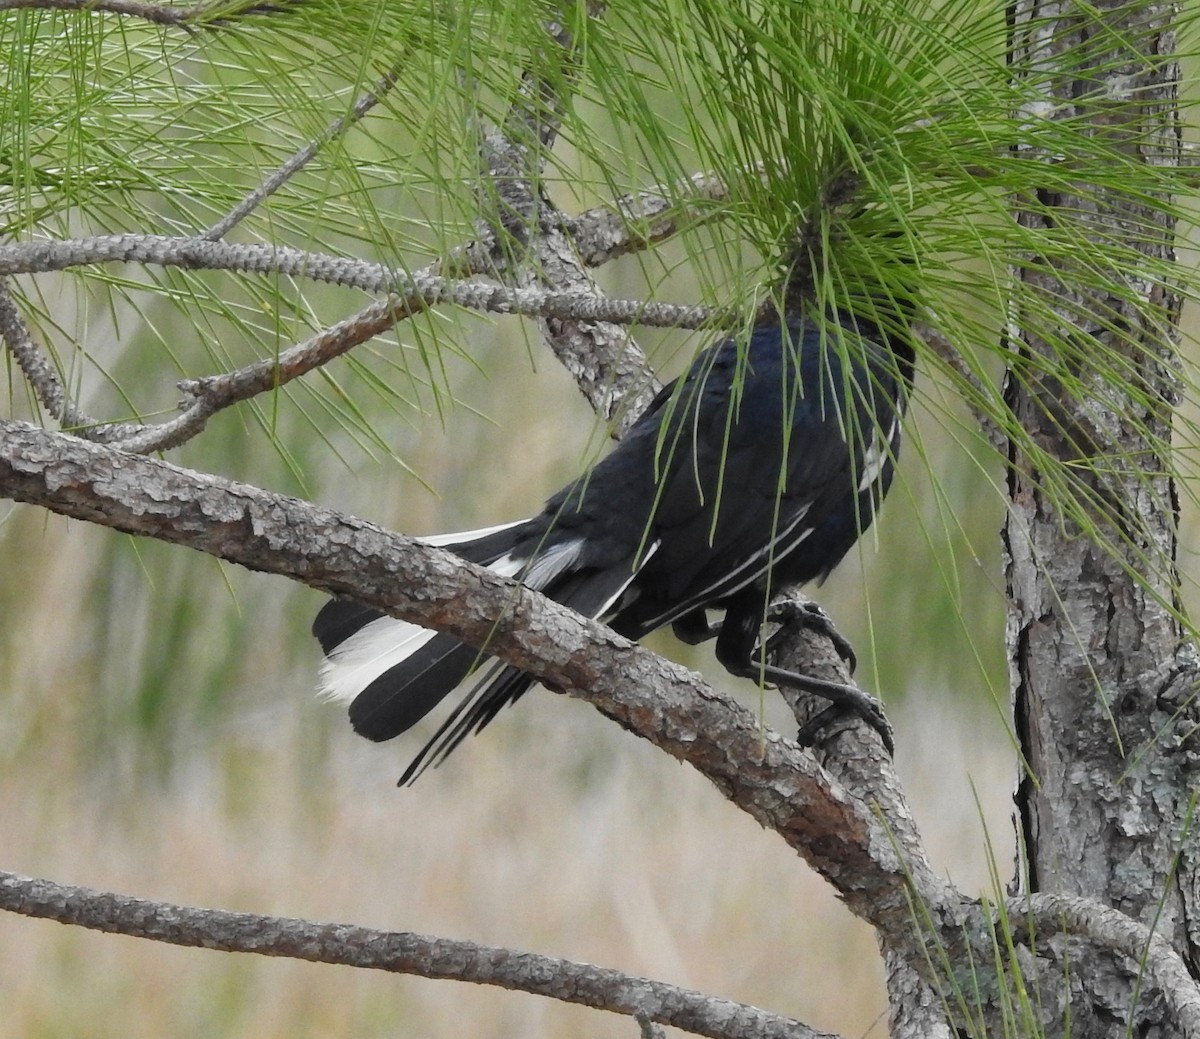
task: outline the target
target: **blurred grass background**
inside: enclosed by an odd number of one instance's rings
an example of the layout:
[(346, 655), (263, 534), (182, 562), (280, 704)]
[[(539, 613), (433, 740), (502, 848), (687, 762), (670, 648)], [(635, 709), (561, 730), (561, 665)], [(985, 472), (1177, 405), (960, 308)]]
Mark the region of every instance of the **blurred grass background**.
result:
[[(307, 630), (322, 597), (287, 582), (7, 504), (0, 509), (0, 868), (156, 899), (425, 932), (587, 960), (762, 1006), (849, 1036), (885, 1034), (883, 980), (872, 935), (783, 844), (730, 806), (701, 779), (576, 702), (537, 689), (410, 790), (393, 786), (422, 734), (379, 747), (354, 737), (340, 712), (312, 696), (319, 653)], [(527, 323), (454, 314), (424, 315), (282, 394), (221, 414), (171, 461), (312, 499), (413, 534), (476, 527), (526, 515), (602, 450), (606, 435)], [(882, 694), (897, 730), (897, 762), (936, 865), (968, 892), (989, 890), (987, 839), (1004, 871), (1014, 854), (1008, 806), (1017, 768), (1007, 722), (998, 465), (980, 445), (956, 404), (925, 376), (919, 383), (899, 477), (877, 527), (816, 595), (860, 652), (860, 682)], [(0, 1039), (143, 1037), (534, 1036), (630, 1036), (631, 1022), (518, 994), (306, 964), (180, 949), (0, 915)], [(120, 271), (101, 283), (69, 275), (20, 284), (54, 318), (39, 325), (84, 410), (115, 419), (171, 406), (178, 377), (205, 374), (267, 355), (348, 306), (337, 291), (191, 275)], [(360, 215), (383, 256), (419, 265), (425, 220), (454, 218), (427, 184), (399, 187), (393, 161), (412, 141), (381, 111), (348, 136)], [(297, 116), (290, 138), (248, 120), (260, 147), (183, 131), (222, 126), (227, 114), (180, 93), (170, 161), (189, 171), (205, 156), (231, 200), (341, 110), (353, 92), (330, 92)], [(273, 240), (366, 252), (321, 159), (286, 190), (285, 220), (270, 208), (255, 232)], [(694, 269), (695, 241), (619, 261), (598, 274), (603, 288), (616, 295), (684, 301), (712, 297), (712, 273)], [(774, 696), (727, 677), (705, 648), (691, 649), (660, 633), (650, 644), (746, 700), (772, 727), (792, 727)], [(169, 195), (136, 213), (143, 230), (197, 229), (224, 204), (198, 194), (194, 212)], [(637, 331), (661, 372), (676, 373), (703, 341), (692, 335)], [(155, 169), (147, 148), (163, 139), (149, 126), (121, 159), (138, 172)], [(10, 373), (7, 414), (33, 417), (20, 381)], [(97, 206), (84, 220), (105, 231), (130, 226)], [(138, 74), (153, 81), (173, 65), (167, 51)], [(1196, 527), (1191, 510), (1184, 516), (1184, 566)], [(738, 297), (733, 283), (714, 290), (723, 302)], [(85, 217), (68, 207), (61, 232)]]

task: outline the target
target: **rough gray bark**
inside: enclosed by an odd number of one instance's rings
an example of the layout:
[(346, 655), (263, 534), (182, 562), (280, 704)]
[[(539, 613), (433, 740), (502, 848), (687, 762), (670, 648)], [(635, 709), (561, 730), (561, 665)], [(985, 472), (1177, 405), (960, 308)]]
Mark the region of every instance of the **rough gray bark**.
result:
[[(889, 1035), (894, 1039), (950, 1039), (954, 1031), (947, 1021), (943, 999), (927, 972), (923, 973), (920, 966), (924, 953), (918, 927), (878, 934), (885, 965), (889, 1000)], [(922, 841), (915, 822), (899, 791), (880, 779), (891, 773), (873, 741), (865, 739), (861, 729), (848, 728), (813, 748), (813, 753), (829, 774), (875, 807), (886, 821), (900, 847), (919, 848)], [(849, 683), (852, 679), (846, 662), (838, 656), (831, 640), (792, 621), (773, 641), (780, 666), (834, 682)], [(802, 727), (813, 718), (821, 706), (812, 697), (784, 687), (780, 691)]]
[(251, 953), (482, 984), (517, 990), (635, 1017), (640, 1022), (666, 1024), (715, 1039), (736, 1039), (750, 1034), (760, 1039), (838, 1039), (795, 1021), (745, 1005), (589, 964), (457, 940), (298, 919), (190, 907), (156, 902), (0, 872), (0, 906), (14, 912), (112, 933), (225, 952)]
[[(574, 76), (566, 71), (575, 43), (567, 29), (557, 22), (546, 23), (547, 49), (555, 52), (559, 75), (549, 80), (527, 68), (518, 101), (510, 108), (502, 128), (482, 130), (480, 146), (485, 174), (481, 182), (481, 205), (498, 268), (515, 267), (515, 281), (520, 288), (545, 286), (602, 299), (602, 294), (579, 257), (582, 251), (566, 219), (542, 188), (542, 175), (548, 153), (558, 135), (560, 119), (574, 89)], [(626, 324), (543, 314), (537, 320), (543, 339), (575, 381), (590, 405), (618, 436), (627, 431), (660, 389)]]
[[(362, 603), (460, 638), (534, 674), (552, 688), (583, 697), (626, 728), (697, 768), (758, 822), (779, 833), (817, 869), (837, 884), (851, 909), (887, 931), (908, 929), (908, 888), (912, 883), (931, 905), (952, 903), (919, 847), (903, 843), (913, 829), (897, 820), (884, 825), (873, 810), (840, 786), (793, 742), (763, 729), (754, 713), (708, 687), (694, 674), (521, 585), (445, 552), (362, 521), (291, 498), (0, 418), (0, 497), (37, 505), (60, 514), (205, 552), (252, 569), (289, 576), (326, 592), (351, 595)], [(875, 782), (874, 800), (908, 814), (889, 767)], [(877, 736), (870, 736), (875, 760), (885, 759)]]
[[(1016, 313), (1014, 358), (1007, 385), (1008, 403), (1037, 446), (1076, 474), (1069, 492), (1091, 502), (1084, 519), (1064, 513), (1062, 491), (1047, 490), (1037, 459), (1012, 447), (1006, 528), (1009, 650), (1017, 729), (1027, 768), (1016, 794), (1020, 834), (1027, 863), (1022, 880), (1029, 890), (1089, 896), (1153, 926), (1194, 964), (1196, 948), (1197, 839), (1188, 829), (1197, 759), (1194, 651), (1184, 640), (1177, 605), (1175, 492), (1163, 456), (1181, 386), (1172, 358), (1179, 299), (1129, 270), (1122, 279), (1142, 294), (1137, 306), (1089, 291), (1083, 263), (1074, 268), (1039, 263), (1017, 273), (1059, 317), (1063, 342), (1077, 343), (1077, 355), (1025, 332)], [(1023, 0), (1010, 8), (1014, 66), (1046, 83), (1046, 117), (1083, 121), (1089, 134), (1106, 134), (1148, 163), (1178, 159), (1177, 78), (1170, 6), (1102, 4), (1114, 33), (1089, 39), (1072, 17), (1073, 4)], [(1050, 1033), (1060, 1034), (1069, 997), (1071, 1036), (1178, 1035), (1160, 999), (1138, 991), (1137, 962), (1054, 940), (1042, 947), (1069, 960), (1068, 989), (1043, 1008)], [(1086, 240), (1123, 242), (1156, 257), (1172, 258), (1174, 225), (1130, 194), (1088, 185), (1077, 193), (1047, 191), (1017, 215), (1024, 225), (1042, 230), (1075, 231)], [(1122, 395), (1099, 372), (1123, 359), (1141, 392)], [(1074, 47), (1072, 71), (1060, 68), (1059, 55)], [(1030, 161), (1055, 161), (1028, 149)]]

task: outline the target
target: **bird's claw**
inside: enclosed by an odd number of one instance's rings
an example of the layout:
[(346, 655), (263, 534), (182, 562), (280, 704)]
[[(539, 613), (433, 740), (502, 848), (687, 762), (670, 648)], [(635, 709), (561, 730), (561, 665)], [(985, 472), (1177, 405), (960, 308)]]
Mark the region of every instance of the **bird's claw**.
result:
[(805, 747), (814, 746), (821, 734), (829, 725), (848, 714), (855, 714), (878, 734), (889, 756), (894, 756), (895, 747), (893, 730), (883, 710), (882, 705), (876, 698), (854, 687), (845, 687), (845, 699), (830, 704), (799, 728), (796, 739), (798, 744)]
[[(831, 619), (824, 609), (814, 601), (788, 598), (773, 603), (770, 608), (769, 619), (782, 624), (788, 623), (801, 625), (827, 638), (846, 665), (851, 675), (855, 673), (857, 666), (857, 658), (854, 650), (849, 642), (835, 627)], [(771, 643), (781, 632), (776, 632), (767, 639), (768, 652), (771, 648)]]

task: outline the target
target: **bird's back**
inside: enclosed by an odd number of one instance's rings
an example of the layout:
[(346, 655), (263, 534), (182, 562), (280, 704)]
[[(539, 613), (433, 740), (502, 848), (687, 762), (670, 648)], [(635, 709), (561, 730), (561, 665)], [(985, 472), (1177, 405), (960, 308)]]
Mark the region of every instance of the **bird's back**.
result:
[[(758, 328), (743, 348), (728, 339), (696, 362), (685, 379), (631, 434), (656, 448), (639, 450), (642, 471), (635, 483), (654, 499), (643, 515), (645, 545), (656, 545), (610, 623), (635, 638), (703, 606), (719, 607), (724, 599), (749, 585), (770, 580), (774, 588), (825, 577), (870, 523), (892, 475), (911, 368), (884, 343), (878, 329), (843, 318), (840, 324), (797, 321)], [(599, 479), (590, 485), (602, 494)]]

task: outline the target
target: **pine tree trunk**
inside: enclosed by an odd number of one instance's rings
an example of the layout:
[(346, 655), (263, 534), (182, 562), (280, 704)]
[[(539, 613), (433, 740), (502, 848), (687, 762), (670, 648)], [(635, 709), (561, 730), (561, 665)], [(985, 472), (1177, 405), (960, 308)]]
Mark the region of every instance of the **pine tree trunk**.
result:
[[(1086, 249), (1070, 265), (1036, 258), (1017, 274), (1059, 318), (1061, 341), (1054, 345), (1024, 332), (1021, 313), (1013, 314), (1012, 359), (1006, 390), (1009, 405), (1036, 445), (1072, 473), (1066, 492), (1084, 506), (1074, 512), (1047, 478), (1050, 468), (1014, 446), (1010, 452), (1010, 508), (1006, 526), (1009, 652), (1016, 727), (1025, 761), (1016, 799), (1022, 851), (1022, 889), (1093, 897), (1157, 928), (1193, 964), (1197, 945), (1197, 839), (1188, 831), (1197, 755), (1194, 655), (1178, 617), (1175, 494), (1165, 453), (1182, 380), (1173, 361), (1180, 299), (1129, 269), (1120, 273), (1143, 297), (1137, 308), (1088, 290)], [(1170, 5), (1100, 3), (1111, 33), (1099, 33), (1071, 4), (1021, 0), (1009, 8), (1013, 72), (1045, 84), (1045, 109), (1029, 117), (1082, 120), (1092, 135), (1112, 135), (1147, 163), (1179, 161), (1176, 109), (1177, 77)], [(1055, 941), (1050, 945), (1069, 975), (1070, 1036), (1178, 1035), (1153, 994), (1136, 994), (1137, 964)], [(1146, 254), (1171, 259), (1175, 224), (1140, 204), (1131, 193), (1080, 184), (1078, 194), (1046, 189), (1034, 200), (1015, 200), (1022, 224), (1094, 240), (1120, 240)], [(1120, 393), (1100, 373), (1120, 362), (1137, 393)], [(1071, 159), (1021, 147), (1018, 153), (1060, 171)], [(1044, 1007), (1052, 1034), (1063, 1028), (1067, 1007)], [(1070, 48), (1074, 62), (1069, 69), (1059, 59)]]

